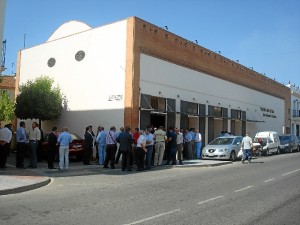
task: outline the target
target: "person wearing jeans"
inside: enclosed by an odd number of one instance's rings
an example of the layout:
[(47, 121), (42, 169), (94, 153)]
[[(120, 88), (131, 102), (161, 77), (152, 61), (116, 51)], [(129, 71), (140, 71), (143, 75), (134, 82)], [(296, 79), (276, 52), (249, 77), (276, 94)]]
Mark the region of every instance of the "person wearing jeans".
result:
[(59, 136), (57, 141), (60, 147), (59, 148), (59, 170), (61, 170), (62, 172), (63, 169), (68, 170), (69, 168), (69, 145), (72, 141), (72, 137), (71, 136), (69, 132), (68, 134), (68, 129), (69, 128), (65, 127), (63, 129), (62, 127), (62, 132)]
[(104, 127), (100, 127), (99, 129), (100, 129), (96, 139), (96, 141), (98, 144), (98, 152), (99, 158), (98, 156), (99, 161), (99, 165), (104, 165), (104, 163), (106, 155), (106, 134), (104, 130)]
[(149, 170), (151, 169), (151, 163), (152, 159), (153, 149), (154, 144), (153, 135), (150, 131), (150, 129), (146, 129), (145, 133), (146, 143), (146, 150), (147, 148), (146, 157), (146, 169)]
[(201, 150), (202, 142), (202, 138), (201, 134), (200, 134), (198, 129), (196, 129), (195, 132), (195, 149), (196, 157), (197, 159), (201, 159)]
[(252, 138), (250, 137), (250, 133), (247, 132), (245, 137), (243, 139), (241, 144), (241, 148), (243, 151), (243, 155), (242, 162), (243, 164), (248, 156), (248, 160), (249, 164), (251, 162), (252, 154), (252, 146), (253, 146), (252, 142)]

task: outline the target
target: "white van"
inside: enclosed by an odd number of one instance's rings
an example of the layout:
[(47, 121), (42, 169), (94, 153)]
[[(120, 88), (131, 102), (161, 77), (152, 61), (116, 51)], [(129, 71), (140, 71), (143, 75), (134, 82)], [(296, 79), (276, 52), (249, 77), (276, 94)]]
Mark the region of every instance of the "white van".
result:
[(277, 132), (271, 131), (264, 131), (256, 134), (255, 137), (254, 142), (258, 143), (260, 144), (262, 148), (262, 152), (266, 155), (273, 153), (279, 154), (280, 152), (279, 146), (280, 144), (279, 136)]

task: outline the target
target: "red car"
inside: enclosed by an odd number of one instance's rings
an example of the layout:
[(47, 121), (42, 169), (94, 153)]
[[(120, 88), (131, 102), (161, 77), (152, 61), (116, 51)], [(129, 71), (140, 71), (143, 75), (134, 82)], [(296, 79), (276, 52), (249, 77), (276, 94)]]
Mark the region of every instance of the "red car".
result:
[[(78, 159), (78, 160), (82, 160), (84, 151), (84, 139), (73, 133), (70, 133), (72, 137), (72, 141), (69, 146), (69, 158), (73, 158), (74, 157)], [(43, 158), (47, 158), (48, 144), (48, 140), (49, 134), (46, 134), (44, 138), (44, 140), (41, 144), (40, 148), (41, 154)], [(57, 146), (56, 156), (55, 157), (55, 161), (58, 161), (59, 157), (59, 146)], [(59, 136), (60, 132), (57, 132), (57, 137)]]

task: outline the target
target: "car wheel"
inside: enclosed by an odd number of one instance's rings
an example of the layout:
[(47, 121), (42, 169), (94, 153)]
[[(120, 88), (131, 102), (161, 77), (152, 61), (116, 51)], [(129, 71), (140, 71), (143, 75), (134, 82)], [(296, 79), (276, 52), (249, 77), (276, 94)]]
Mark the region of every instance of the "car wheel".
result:
[(265, 150), (264, 154), (265, 156), (269, 156), (269, 149)]
[(231, 151), (230, 156), (230, 161), (234, 162), (236, 159), (236, 155), (235, 151)]

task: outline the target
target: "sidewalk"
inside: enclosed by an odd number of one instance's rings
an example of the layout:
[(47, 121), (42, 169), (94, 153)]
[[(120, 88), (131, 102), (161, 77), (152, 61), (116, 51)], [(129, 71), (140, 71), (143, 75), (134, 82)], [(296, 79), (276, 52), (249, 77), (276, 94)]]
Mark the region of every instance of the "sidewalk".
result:
[[(15, 154), (12, 153), (8, 159), (7, 166), (6, 170), (0, 170), (0, 196), (3, 195), (13, 194), (31, 190), (44, 186), (50, 183), (52, 178), (56, 177), (69, 176), (80, 176), (100, 173), (110, 173), (113, 171), (120, 172), (119, 166), (114, 170), (103, 169), (101, 166), (95, 164), (90, 166), (81, 165), (83, 164), (80, 162), (70, 162), (70, 170), (67, 172), (60, 172), (56, 170), (49, 170), (45, 161), (38, 163), (38, 169), (19, 169), (15, 167)], [(176, 168), (199, 167), (211, 167), (224, 165), (232, 163), (229, 161), (203, 160), (185, 160), (182, 165), (165, 166), (159, 167), (154, 167), (152, 171), (161, 169), (165, 169), (174, 167)]]

